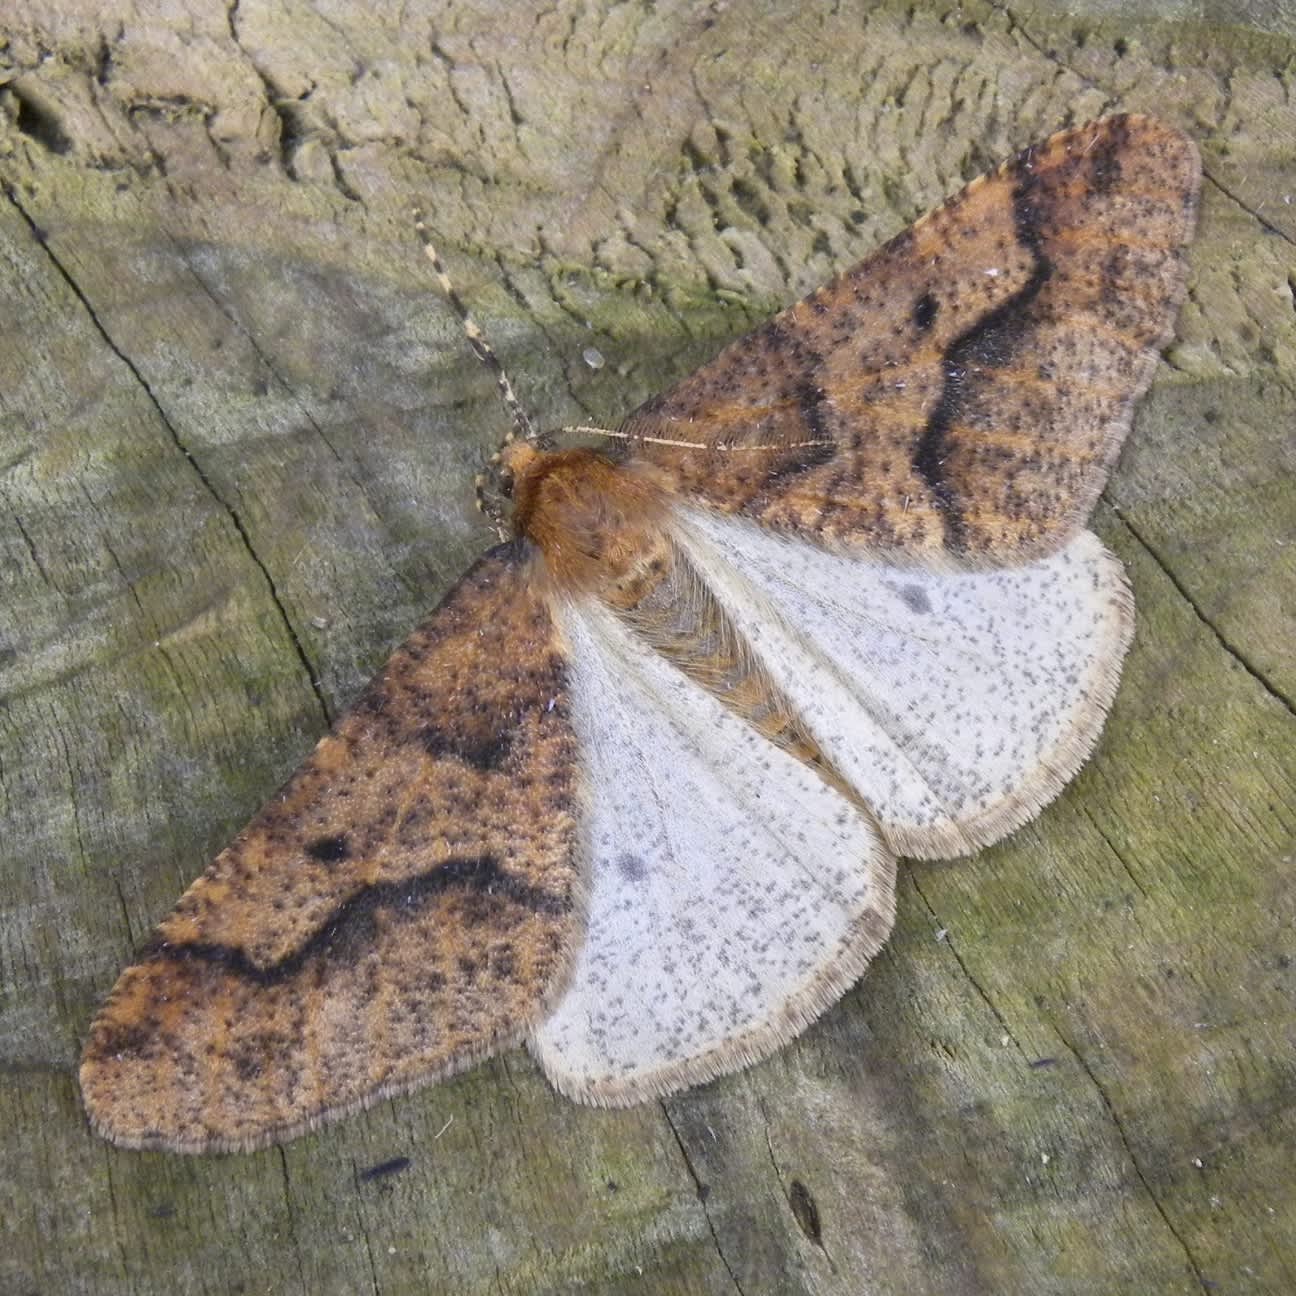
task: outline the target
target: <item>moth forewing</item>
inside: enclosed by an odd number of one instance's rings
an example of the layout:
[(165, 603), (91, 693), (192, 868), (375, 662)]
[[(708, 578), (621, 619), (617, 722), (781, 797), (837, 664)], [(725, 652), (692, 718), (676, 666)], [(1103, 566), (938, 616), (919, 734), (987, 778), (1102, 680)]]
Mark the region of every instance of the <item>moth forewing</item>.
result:
[(1200, 180), (1200, 158), (1192, 140), (1154, 119), (1127, 114), (1060, 132), (979, 179), (862, 262), (723, 351), (717, 358), (635, 412), (620, 429), (638, 457), (656, 466), (676, 492), (713, 509), (818, 542), (870, 549), (881, 557), (983, 566), (1044, 556), (1066, 541), (1085, 520), (1111, 468), (1183, 297)]
[(279, 793), (188, 891), (117, 985), (92, 1026), (79, 1074), (83, 1096), (94, 1128), (124, 1146), (192, 1151), (250, 1148), (312, 1128), (318, 1121), (459, 1070), (519, 1038), (565, 980), (580, 937), (583, 905), (574, 738), (568, 714), (567, 661), (521, 545), (509, 543), (480, 560), (395, 655), (354, 706)]

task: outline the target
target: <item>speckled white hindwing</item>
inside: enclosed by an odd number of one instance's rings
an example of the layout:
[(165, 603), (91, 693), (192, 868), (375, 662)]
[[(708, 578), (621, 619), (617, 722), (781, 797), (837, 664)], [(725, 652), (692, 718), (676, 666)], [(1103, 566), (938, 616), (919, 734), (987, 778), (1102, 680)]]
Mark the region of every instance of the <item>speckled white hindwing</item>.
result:
[(1094, 746), (1114, 694), (1133, 625), (1133, 600), (1120, 564), (1089, 531), (1080, 532), (1048, 558), (1027, 564), (979, 571), (905, 569), (864, 556), (834, 554), (745, 522), (690, 508), (681, 511), (677, 539), (839, 774), (874, 814), (892, 848), (899, 854), (932, 858), (959, 855), (997, 840), (1038, 813), (1076, 772)]
[(885, 938), (892, 923), (894, 860), (866, 814), (797, 759), (775, 746), (633, 635), (611, 612), (591, 600), (566, 604), (558, 618), (570, 643), (572, 719), (581, 747), (592, 874), (587, 935), (567, 992), (532, 1035), (531, 1048), (556, 1087), (572, 1097), (609, 1106), (635, 1102), (733, 1071), (768, 1054), (801, 1031), (853, 983)]

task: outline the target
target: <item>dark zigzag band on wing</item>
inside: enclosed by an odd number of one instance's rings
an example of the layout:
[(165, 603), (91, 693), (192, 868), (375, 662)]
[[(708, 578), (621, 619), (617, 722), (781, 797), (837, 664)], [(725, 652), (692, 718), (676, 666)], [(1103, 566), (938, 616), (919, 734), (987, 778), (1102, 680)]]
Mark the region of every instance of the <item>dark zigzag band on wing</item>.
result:
[[(1034, 258), (1034, 269), (1021, 288), (974, 324), (945, 350), (942, 394), (914, 450), (912, 465), (928, 484), (940, 508), (946, 546), (957, 553), (968, 547), (961, 496), (944, 475), (948, 435), (969, 396), (970, 370), (1004, 368), (1016, 355), (1019, 345), (1030, 336), (1027, 308), (1036, 300), (1053, 274), (1053, 264), (1045, 253), (1040, 227), (1038, 184), (1030, 169), (1029, 154), (1021, 166), (1022, 175), (1012, 194), (1016, 241)], [(923, 332), (933, 322), (936, 311), (932, 294), (926, 291), (914, 304), (914, 321)]]
[(764, 492), (768, 495), (775, 496), (788, 485), (789, 479), (831, 462), (838, 452), (835, 442), (825, 423), (822, 409), (827, 395), (821, 386), (806, 381), (798, 387), (795, 394), (798, 409), (806, 431), (806, 444), (777, 457), (765, 467)]
[[(205, 942), (173, 943), (154, 939), (141, 949), (138, 962), (198, 962), (216, 965), (229, 974), (262, 985), (276, 984), (299, 974), (306, 963), (316, 956), (327, 958), (359, 943), (365, 949), (373, 942), (359, 930), (366, 924), (371, 925), (378, 910), (408, 916), (430, 897), (454, 889), (480, 897), (504, 901), (534, 913), (562, 917), (575, 906), (571, 894), (558, 894), (526, 884), (503, 870), (495, 856), (485, 855), (474, 858), (453, 858), (420, 876), (366, 886), (331, 912), (318, 929), (301, 947), (265, 966), (257, 965), (243, 949), (227, 944)], [(462, 910), (467, 923), (490, 921), (493, 916), (486, 908), (467, 906)]]

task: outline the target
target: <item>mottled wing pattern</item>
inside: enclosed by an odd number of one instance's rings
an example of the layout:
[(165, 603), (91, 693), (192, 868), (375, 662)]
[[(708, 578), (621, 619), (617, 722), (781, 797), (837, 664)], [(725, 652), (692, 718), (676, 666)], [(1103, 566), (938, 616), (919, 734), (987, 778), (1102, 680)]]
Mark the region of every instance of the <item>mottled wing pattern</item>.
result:
[(819, 540), (975, 565), (1029, 559), (1052, 551), (1082, 524), (1105, 480), (1171, 328), (1186, 282), (1184, 248), (1192, 233), (1200, 175), (1198, 150), (1184, 135), (1145, 117), (1116, 116), (1054, 136), (986, 175), (868, 258), (746, 337), (665, 394), (646, 403), (622, 427), (633, 456), (655, 466), (668, 485), (716, 509)]
[(567, 668), (554, 625), (517, 546), (503, 546), (481, 559), (396, 654), (355, 706), (267, 807), (187, 892), (134, 965), (125, 971), (92, 1027), (80, 1074), (86, 1105), (95, 1128), (121, 1145), (186, 1150), (249, 1148), (312, 1126), (318, 1120), (455, 1071), (519, 1037), (547, 1007), (567, 975), (583, 919), (578, 840), (575, 742), (568, 715)]

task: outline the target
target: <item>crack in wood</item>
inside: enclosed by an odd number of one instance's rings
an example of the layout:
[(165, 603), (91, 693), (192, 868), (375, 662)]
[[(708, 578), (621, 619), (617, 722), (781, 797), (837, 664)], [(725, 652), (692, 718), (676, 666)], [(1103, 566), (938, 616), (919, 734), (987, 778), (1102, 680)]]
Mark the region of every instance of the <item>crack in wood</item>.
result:
[(1115, 844), (1110, 836), (1094, 817), (1089, 808), (1085, 805), (1084, 810), (1085, 816), (1107, 846), (1141, 896), (1146, 899), (1148, 895), (1146, 888), (1135, 873), (1124, 854)]
[(1262, 215), (1212, 174), (1203, 169), (1203, 180), (1207, 181), (1217, 190), (1258, 223), (1266, 232), (1279, 238), (1290, 245), (1296, 246), (1296, 238), (1266, 219)]
[(1056, 1022), (1049, 1021), (1051, 1028), (1074, 1058), (1096, 1092), (1116, 1132), (1125, 1154), (1140, 1184), (1166, 1228), (1183, 1252), (1187, 1264), (1202, 1291), (1208, 1293), (1215, 1289), (1216, 1284), (1207, 1279), (1191, 1248), (1175, 1226), (1145, 1175), (1132, 1146), (1123, 1123), (1110, 1096), (1080, 1051), (1057, 1026)]
[(327, 724), (331, 725), (334, 717), (323, 691), (316, 671), (294, 626), (267, 565), (256, 551), (246, 525), (236, 510), (219, 492), (166, 413), (158, 397), (138, 367), (113, 339), (91, 303), (67, 268), (51, 248), (39, 227), (20, 202), (16, 193), (8, 183), (3, 183), (3, 192), (12, 206), (29, 228), (35, 240), (44, 251), (51, 264), (80, 304), (100, 337), (141, 388), (175, 446), (183, 455), (204, 488), (228, 517), (250, 558), (263, 577), (270, 597), (277, 611)]
[(1290, 715), (1296, 718), (1296, 699), (1290, 697), (1276, 684), (1268, 679), (1260, 668), (1253, 664), (1241, 650), (1229, 640), (1195, 600), (1185, 584), (1178, 576), (1165, 558), (1121, 509), (1113, 504), (1113, 511), (1133, 537), (1163, 573), (1202, 625), (1206, 627), (1225, 652), (1272, 698), (1283, 706)]
[(955, 961), (962, 973), (991, 1014), (1006, 1038), (1010, 1040), (1021, 1055), (1025, 1058), (1026, 1052), (1005, 1019), (994, 1004), (989, 994), (977, 980), (959, 953), (945, 928), (941, 925), (935, 909), (926, 896), (916, 876), (911, 874), (914, 889), (933, 920), (944, 934), (942, 941)]
[(663, 1115), (679, 1149), (685, 1165), (691, 1179), (717, 1254), (736, 1292), (741, 1296), (745, 1296), (745, 1292), (721, 1245), (718, 1233), (707, 1204), (710, 1188), (703, 1181), (694, 1167), (687, 1147), (672, 1117), (664, 1099), (660, 1104)]

